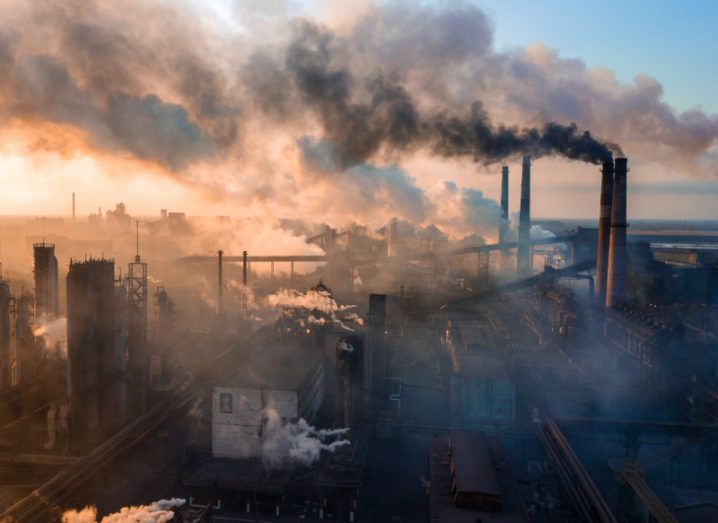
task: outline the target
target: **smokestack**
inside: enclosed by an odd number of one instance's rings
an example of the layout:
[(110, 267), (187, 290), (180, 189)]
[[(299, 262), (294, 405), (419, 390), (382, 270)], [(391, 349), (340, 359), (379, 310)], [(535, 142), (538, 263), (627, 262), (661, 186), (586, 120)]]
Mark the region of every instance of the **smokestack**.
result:
[(598, 288), (596, 296), (601, 304), (606, 302), (607, 275), (609, 242), (610, 238), (613, 189), (614, 165), (612, 160), (607, 160), (602, 163), (602, 176), (600, 198), (600, 211), (598, 229), (598, 234), (596, 282)]
[(501, 220), (499, 232), (499, 243), (505, 243), (508, 227), (508, 218), (509, 196), (509, 170), (508, 166), (503, 166), (502, 169), (501, 196)]
[(217, 314), (219, 315), (223, 314), (224, 310), (223, 305), (223, 253), (222, 249), (217, 251), (218, 257), (218, 289), (217, 310)]
[(247, 251), (243, 251), (243, 264), (242, 281), (244, 286), (246, 287), (248, 283), (248, 255)]
[(75, 194), (73, 191), (72, 196), (72, 221), (75, 222), (76, 218), (76, 205)]
[(625, 299), (626, 261), (627, 198), (627, 158), (616, 158), (615, 163), (615, 170), (611, 210), (611, 215), (608, 262), (606, 297), (606, 307), (613, 307), (622, 303)]
[(397, 254), (397, 248), (396, 244), (398, 237), (398, 223), (397, 218), (392, 218), (388, 225), (386, 237), (387, 237), (387, 256), (393, 256)]
[(246, 310), (246, 298), (248, 279), (248, 254), (246, 250), (242, 254), (243, 261), (242, 274), (242, 281), (243, 285), (241, 299), (241, 307), (243, 311)]
[(517, 262), (518, 274), (525, 274), (531, 270), (531, 259), (529, 246), (531, 221), (530, 216), (530, 190), (531, 162), (529, 156), (524, 156), (522, 166), (521, 194), (520, 201), (519, 236), (519, 242)]

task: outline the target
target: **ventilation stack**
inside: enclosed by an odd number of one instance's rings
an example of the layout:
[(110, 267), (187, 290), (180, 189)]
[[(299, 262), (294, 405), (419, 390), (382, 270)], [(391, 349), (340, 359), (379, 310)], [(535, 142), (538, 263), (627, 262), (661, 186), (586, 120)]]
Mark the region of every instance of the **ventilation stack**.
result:
[(597, 291), (596, 296), (600, 304), (604, 304), (606, 300), (608, 257), (611, 223), (611, 215), (613, 192), (614, 164), (612, 160), (607, 160), (602, 163), (602, 174), (600, 198), (600, 211), (598, 229), (598, 241), (596, 267), (596, 277)]
[(35, 304), (35, 317), (41, 319), (50, 319), (59, 316), (59, 298), (58, 265), (55, 253), (55, 248), (54, 244), (47, 244), (43, 243), (33, 244), (34, 264)]
[(502, 169), (501, 196), (501, 219), (499, 233), (499, 243), (505, 243), (508, 229), (509, 186), (509, 170), (508, 166), (503, 166)]
[(521, 194), (520, 203), (519, 232), (519, 241), (517, 263), (518, 274), (525, 274), (531, 271), (530, 236), (531, 221), (530, 214), (530, 190), (531, 162), (529, 156), (524, 156), (522, 166)]
[(627, 158), (616, 158), (614, 170), (615, 170), (611, 211), (611, 216), (606, 294), (606, 307), (614, 307), (621, 304), (625, 299), (626, 261), (626, 238), (627, 218)]

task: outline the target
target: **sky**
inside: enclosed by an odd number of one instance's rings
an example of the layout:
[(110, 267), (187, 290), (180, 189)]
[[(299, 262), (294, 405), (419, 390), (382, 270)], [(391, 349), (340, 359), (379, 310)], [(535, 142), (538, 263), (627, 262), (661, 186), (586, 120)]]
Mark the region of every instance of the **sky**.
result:
[[(555, 52), (560, 59), (584, 61), (590, 73), (614, 75), (619, 86), (635, 86), (636, 78), (647, 74), (663, 86), (660, 98), (678, 112), (698, 109), (714, 120), (718, 111), (718, 70), (713, 63), (718, 55), (718, 39), (712, 36), (712, 24), (718, 17), (718, 2), (696, 0), (689, 2), (606, 0), (597, 7), (595, 2), (544, 0), (540, 3), (515, 0), (473, 2), (487, 14), (493, 29), (493, 49), (498, 53), (520, 53), (529, 48), (538, 62), (545, 53)], [(79, 214), (113, 207), (119, 201), (125, 201), (130, 212), (146, 215), (158, 214), (161, 208), (187, 211), (191, 214), (234, 214), (239, 204), (236, 198), (222, 199), (222, 190), (198, 190), (192, 178), (168, 176), (129, 155), (83, 148), (64, 155), (13, 146), (15, 141), (6, 139), (0, 151), (0, 180), (5, 196), (0, 206), (0, 214), (68, 214), (71, 191), (77, 192)], [(682, 164), (650, 163), (650, 151), (641, 150), (631, 165), (629, 215), (635, 218), (718, 219), (716, 172), (708, 168), (696, 174)], [(596, 166), (547, 158), (534, 163), (533, 212), (536, 217), (590, 218), (597, 214), (599, 179)], [(364, 0), (357, 2), (250, 0), (241, 3), (233, 0), (189, 0), (195, 15), (224, 32), (243, 36), (254, 31), (239, 18), (260, 8), (265, 12), (280, 12), (287, 17), (306, 16), (340, 28), (348, 26), (370, 3)], [(428, 195), (440, 181), (451, 180), (463, 187), (481, 190), (486, 197), (498, 198), (498, 165), (485, 168), (464, 162), (407, 157), (399, 165)], [(512, 165), (512, 195), (518, 196), (518, 164)], [(30, 131), (39, 143), (47, 141), (42, 125)], [(428, 2), (439, 10), (456, 2)], [(518, 197), (511, 199), (511, 209), (518, 208)], [(253, 171), (251, 184), (262, 185)], [(534, 52), (538, 44), (549, 51)], [(662, 146), (656, 153), (670, 154)]]

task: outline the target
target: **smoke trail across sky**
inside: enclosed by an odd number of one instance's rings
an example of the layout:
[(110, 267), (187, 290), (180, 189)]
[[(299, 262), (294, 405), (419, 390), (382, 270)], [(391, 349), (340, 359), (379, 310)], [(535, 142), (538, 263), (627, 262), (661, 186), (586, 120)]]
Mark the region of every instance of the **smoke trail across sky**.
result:
[[(663, 101), (660, 83), (644, 75), (625, 85), (607, 71), (587, 68), (580, 60), (566, 59), (540, 45), (500, 53), (493, 46), (493, 24), (482, 10), (468, 3), (428, 4), (389, 2), (355, 8), (350, 21), (314, 16), (293, 18), (284, 2), (248, 11), (236, 3), (231, 24), (199, 16), (191, 4), (158, 0), (135, 0), (119, 5), (106, 1), (37, 3), (10, 0), (0, 15), (0, 63), (5, 73), (0, 80), (0, 149), (44, 159), (95, 158), (105, 170), (167, 176), (214, 200), (242, 201), (247, 212), (279, 219), (290, 204), (302, 218), (333, 223), (382, 221), (394, 214), (419, 226), (438, 222), (441, 214), (432, 186), (455, 181), (452, 175), (438, 173), (432, 183), (417, 179), (405, 168), (408, 160), (430, 158), (444, 161), (448, 171), (459, 162), (475, 163), (477, 171), (527, 154), (560, 157), (594, 163), (620, 151), (618, 144), (636, 161), (646, 157), (667, 167), (697, 174), (716, 173), (718, 118), (697, 109), (678, 112)], [(493, 215), (486, 227), (496, 226)]]

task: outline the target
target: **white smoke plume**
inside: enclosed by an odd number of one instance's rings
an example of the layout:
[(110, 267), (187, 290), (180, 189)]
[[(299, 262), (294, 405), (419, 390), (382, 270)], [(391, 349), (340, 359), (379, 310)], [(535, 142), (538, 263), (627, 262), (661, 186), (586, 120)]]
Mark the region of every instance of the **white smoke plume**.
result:
[(63, 317), (52, 319), (36, 318), (33, 325), (33, 335), (38, 338), (42, 339), (44, 353), (49, 356), (58, 356), (63, 358), (67, 358), (67, 319)]
[(303, 418), (296, 422), (282, 421), (277, 411), (272, 408), (267, 408), (264, 413), (266, 421), (262, 444), (262, 457), (265, 465), (271, 468), (278, 468), (290, 465), (310, 465), (318, 460), (322, 451), (333, 453), (337, 448), (350, 444), (349, 440), (339, 439), (326, 444), (324, 440), (329, 437), (339, 437), (347, 433), (349, 429), (317, 429), (307, 423)]
[(305, 292), (301, 292), (293, 289), (280, 289), (279, 291), (266, 297), (267, 303), (272, 307), (278, 307), (303, 308), (309, 310), (318, 310), (330, 316), (337, 311), (354, 308), (354, 306), (339, 306), (328, 291), (316, 290), (311, 289)]
[(67, 510), (62, 516), (62, 523), (165, 523), (173, 519), (175, 514), (173, 509), (180, 507), (185, 503), (185, 499), (173, 498), (174, 499), (156, 501), (148, 505), (138, 506), (122, 507), (118, 512), (105, 516), (98, 522), (97, 517), (97, 509), (93, 506), (89, 506), (79, 510)]
[[(364, 325), (363, 319), (357, 313), (352, 311), (357, 305), (339, 305), (328, 291), (312, 289), (303, 292), (296, 290), (283, 288), (276, 292), (266, 297), (265, 301), (272, 308), (299, 308), (311, 311), (318, 311), (328, 316), (332, 322), (353, 333), (353, 328), (346, 324)], [(306, 318), (299, 318), (299, 324), (303, 327), (310, 325), (323, 325), (327, 322), (327, 318), (318, 317), (310, 313)]]

